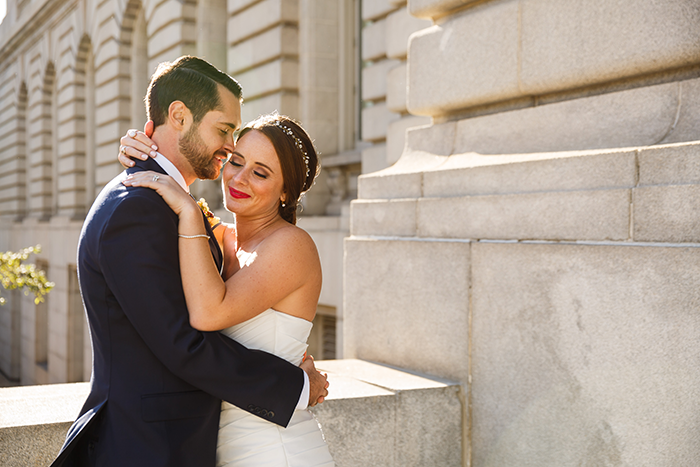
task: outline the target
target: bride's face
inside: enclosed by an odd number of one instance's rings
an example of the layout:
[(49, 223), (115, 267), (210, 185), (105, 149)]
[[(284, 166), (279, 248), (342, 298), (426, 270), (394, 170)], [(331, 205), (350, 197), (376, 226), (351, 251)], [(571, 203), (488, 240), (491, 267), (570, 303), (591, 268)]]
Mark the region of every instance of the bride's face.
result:
[(240, 216), (258, 217), (277, 214), (280, 201), (285, 201), (283, 192), (284, 182), (282, 171), (277, 154), (271, 141), (261, 132), (257, 130), (250, 130), (239, 139), (236, 145), (231, 158), (224, 168), (222, 180), (225, 207), (230, 211)]

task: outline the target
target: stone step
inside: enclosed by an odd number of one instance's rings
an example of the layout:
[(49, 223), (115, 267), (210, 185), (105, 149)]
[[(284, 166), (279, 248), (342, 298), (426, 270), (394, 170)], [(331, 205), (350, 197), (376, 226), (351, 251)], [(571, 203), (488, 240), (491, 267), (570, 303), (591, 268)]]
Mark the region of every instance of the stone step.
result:
[[(410, 466), (461, 466), (463, 410), (460, 400), (461, 386), (456, 383), (378, 364), (359, 360), (328, 360), (316, 362), (317, 368), (328, 374), (330, 395), (324, 403), (312, 409), (322, 427), (330, 449), (338, 467), (383, 466), (389, 467)], [(75, 383), (9, 388), (0, 388), (0, 465), (7, 467), (48, 465), (61, 447), (67, 431), (80, 409), (89, 390), (89, 383)]]

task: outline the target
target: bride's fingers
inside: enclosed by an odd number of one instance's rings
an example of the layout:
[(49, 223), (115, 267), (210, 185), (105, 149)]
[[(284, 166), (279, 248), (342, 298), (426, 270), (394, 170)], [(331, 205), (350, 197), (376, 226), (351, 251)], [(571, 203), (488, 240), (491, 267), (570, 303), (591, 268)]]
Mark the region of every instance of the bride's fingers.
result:
[(156, 157), (157, 145), (142, 132), (132, 129), (127, 132), (127, 134), (120, 139), (120, 154), (125, 154), (123, 148), (133, 148), (130, 150), (127, 149), (127, 156), (144, 160), (149, 157)]
[(147, 153), (151, 150), (157, 150), (158, 148), (152, 139), (147, 136), (144, 132), (135, 129), (131, 129), (127, 131), (126, 135), (121, 138), (122, 144), (134, 142), (136, 148), (142, 151)]
[(130, 174), (122, 183), (127, 186), (142, 186), (152, 188), (156, 188), (170, 185), (175, 182), (169, 176), (150, 171), (145, 171), (132, 174)]
[(119, 149), (118, 160), (120, 164), (126, 168), (133, 167), (135, 163), (132, 157), (144, 160), (149, 156), (144, 155), (137, 151), (127, 146), (121, 145)]

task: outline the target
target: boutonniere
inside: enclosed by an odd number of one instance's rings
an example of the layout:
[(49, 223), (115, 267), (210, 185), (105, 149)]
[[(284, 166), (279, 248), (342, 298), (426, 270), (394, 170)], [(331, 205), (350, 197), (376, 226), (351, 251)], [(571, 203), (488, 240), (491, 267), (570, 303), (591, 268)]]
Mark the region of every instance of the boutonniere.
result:
[(197, 203), (207, 219), (212, 229), (216, 228), (221, 222), (220, 218), (214, 215), (214, 213), (210, 210), (206, 201), (204, 198), (200, 198)]

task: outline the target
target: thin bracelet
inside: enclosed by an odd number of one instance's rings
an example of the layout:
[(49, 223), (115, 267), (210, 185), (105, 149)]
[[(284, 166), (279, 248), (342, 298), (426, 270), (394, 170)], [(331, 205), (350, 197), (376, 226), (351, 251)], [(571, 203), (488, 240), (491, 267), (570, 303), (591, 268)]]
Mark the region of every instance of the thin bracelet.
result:
[(178, 237), (188, 239), (201, 238), (205, 238), (210, 239), (210, 236), (204, 234), (198, 235), (194, 235), (190, 236), (186, 235), (178, 234)]

